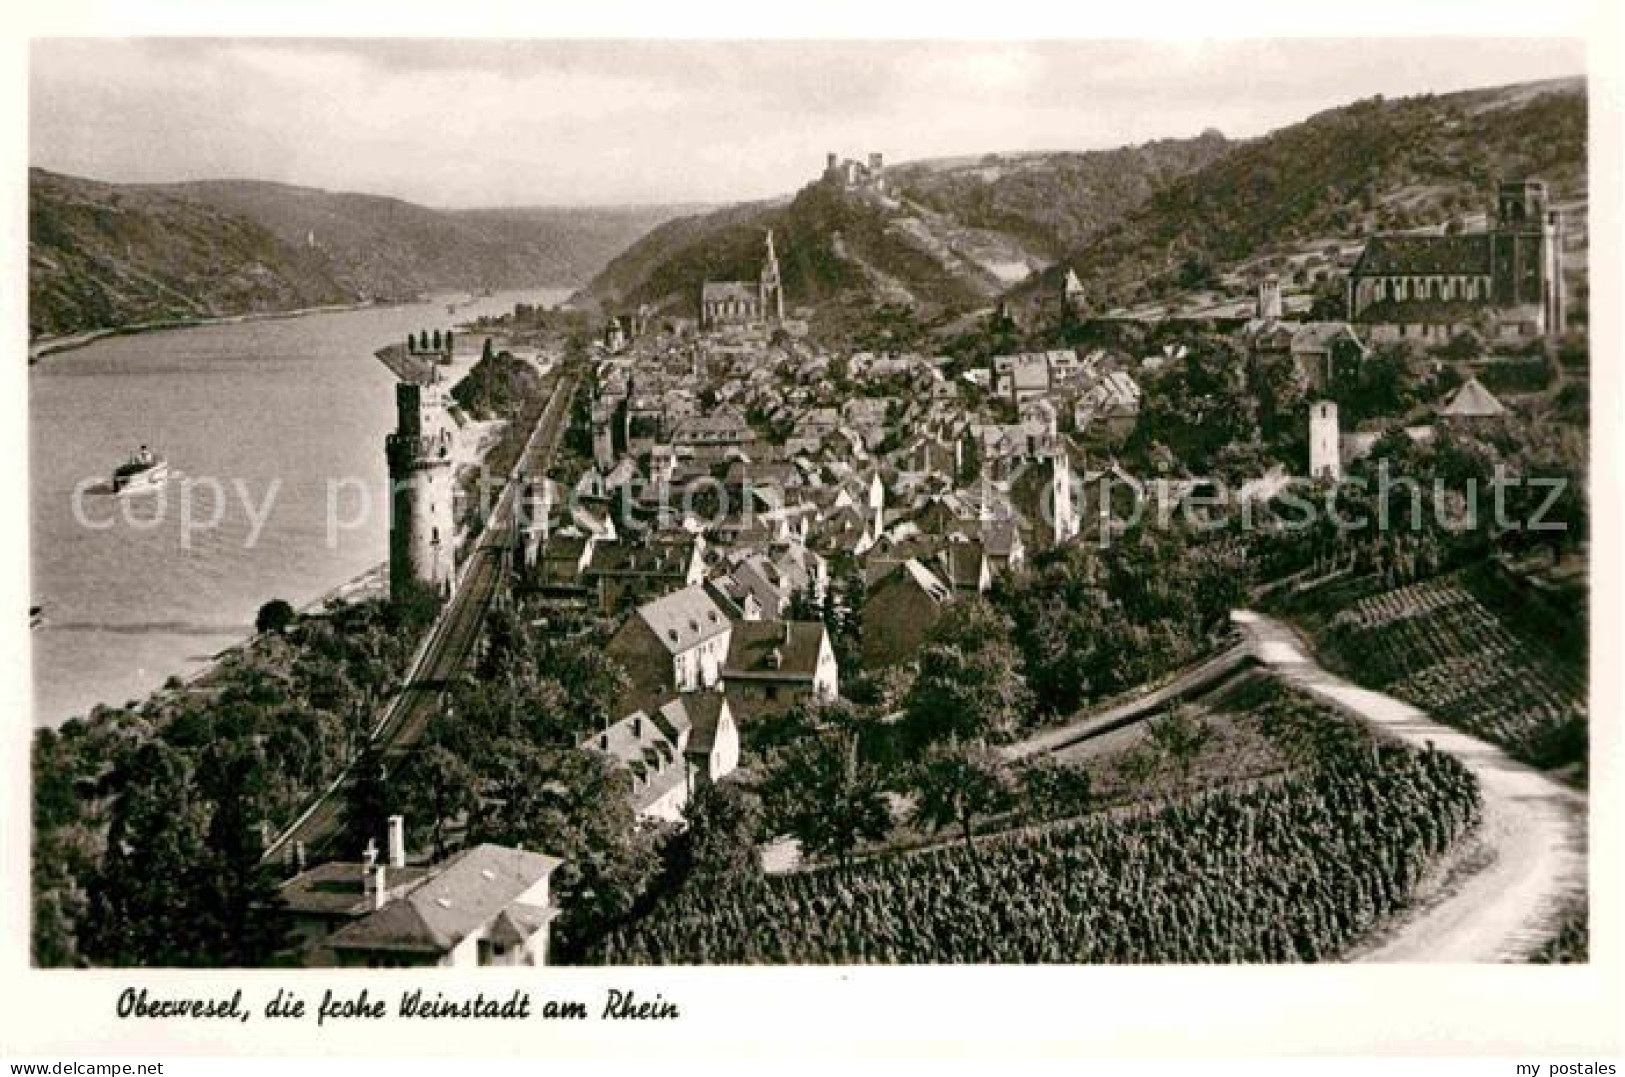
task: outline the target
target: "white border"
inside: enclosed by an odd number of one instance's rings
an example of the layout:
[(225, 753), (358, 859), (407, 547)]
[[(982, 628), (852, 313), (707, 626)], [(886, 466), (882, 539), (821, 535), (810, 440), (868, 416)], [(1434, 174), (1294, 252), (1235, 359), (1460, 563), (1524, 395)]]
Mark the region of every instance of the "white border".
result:
[(0, 304), (11, 360), (0, 364), (0, 460), (0, 503), (7, 515), (0, 539), (7, 570), (0, 577), (0, 701), (7, 719), (0, 758), (0, 1052), (55, 1057), (248, 1054), (436, 1056), (446, 1054), (826, 1055), (851, 1053), (1212, 1056), (1223, 1055), (1546, 1056), (1619, 1055), (1621, 1001), (1619, 848), (1619, 663), (1593, 662), (1593, 964), (1583, 968), (1498, 967), (755, 969), (550, 970), (523, 980), (538, 995), (596, 995), (612, 984), (680, 1001), (687, 1017), (670, 1025), (388, 1025), (321, 1030), (256, 1022), (236, 1027), (118, 1022), (112, 1015), (116, 995), (127, 983), (193, 993), (240, 985), (260, 999), (284, 983), (319, 998), (322, 986), (386, 989), (411, 982), (452, 991), (497, 991), (520, 981), (502, 973), (416, 979), (399, 975), (109, 973), (39, 972), (27, 968), (27, 635), (21, 611), (27, 603), (25, 296), (27, 37), (81, 35), (733, 37), (1137, 37), (1176, 31), (1185, 37), (1562, 36), (1587, 38), (1593, 127), (1591, 192), (1593, 360), (1594, 645), (1619, 638), (1620, 556), (1614, 552), (1625, 465), (1619, 390), (1621, 122), (1619, 13), (1601, 2), (1365, 2), (1313, 10), (1304, 3), (1083, 5), (1018, 2), (903, 5), (841, 0), (788, 10), (763, 3), (597, 3), (545, 9), (536, 3), (290, 2), (276, 4), (57, 2), (26, 15), (9, 13), (0, 66), (4, 276)]

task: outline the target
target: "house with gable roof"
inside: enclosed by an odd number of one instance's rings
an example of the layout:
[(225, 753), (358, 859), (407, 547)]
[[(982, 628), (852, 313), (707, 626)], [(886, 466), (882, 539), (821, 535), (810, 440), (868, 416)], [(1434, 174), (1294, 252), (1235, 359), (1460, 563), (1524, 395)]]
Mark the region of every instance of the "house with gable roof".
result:
[(918, 560), (911, 558), (899, 564), (870, 586), (862, 612), (862, 648), (865, 667), (871, 671), (911, 660), (953, 596), (953, 588)]
[(735, 628), (723, 674), (725, 691), (740, 721), (786, 710), (801, 698), (836, 699), (839, 692), (838, 665), (827, 629), (821, 621), (766, 621), (739, 624)]
[(436, 866), (407, 865), (399, 816), (392, 818), (388, 861), (379, 864), (374, 848), (363, 862), (334, 861), (301, 872), (280, 886), (280, 910), (294, 924), (304, 964), (355, 967), (452, 967), (545, 965), (548, 961), (550, 925), (557, 911), (549, 892), (550, 877), (563, 861), (545, 854), (486, 843), (457, 853)]
[(626, 711), (681, 693), (716, 687), (732, 635), (732, 624), (702, 584), (692, 585), (637, 607), (607, 644), (607, 652), (624, 667), (630, 680)]
[(678, 695), (647, 709), (637, 709), (582, 742), (581, 749), (600, 753), (628, 772), (631, 780), (631, 806), (638, 819), (649, 822), (681, 823), (688, 800), (699, 784), (719, 782), (738, 767), (739, 737), (728, 699), (719, 690)]

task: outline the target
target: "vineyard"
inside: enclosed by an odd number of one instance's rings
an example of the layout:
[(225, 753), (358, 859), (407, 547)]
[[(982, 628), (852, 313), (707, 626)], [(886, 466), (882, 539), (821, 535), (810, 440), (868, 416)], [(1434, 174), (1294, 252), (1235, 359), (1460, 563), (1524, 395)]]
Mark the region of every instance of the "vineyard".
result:
[(1556, 935), (1531, 958), (1531, 963), (1542, 964), (1583, 964), (1589, 962), (1589, 917), (1587, 908), (1583, 904), (1570, 910), (1563, 916)]
[(1558, 766), (1584, 758), (1587, 715), (1584, 675), (1561, 660), (1545, 642), (1518, 631), (1476, 596), (1460, 572), (1363, 598), (1339, 613), (1329, 624), (1330, 647), (1354, 670), (1359, 679), (1427, 710), (1439, 719), (1507, 748), (1516, 757), (1539, 766)]
[(643, 919), (612, 934), (592, 957), (611, 964), (796, 963), (1271, 963), (1334, 959), (1381, 919), (1403, 906), (1429, 861), (1477, 821), (1480, 804), (1476, 781), (1451, 756), (1364, 738), (1309, 769), (1240, 791), (1218, 792), (1135, 813), (1103, 813), (1051, 827), (986, 838), (971, 851), (961, 846), (867, 861), (850, 867), (771, 877), (732, 890), (687, 889)]

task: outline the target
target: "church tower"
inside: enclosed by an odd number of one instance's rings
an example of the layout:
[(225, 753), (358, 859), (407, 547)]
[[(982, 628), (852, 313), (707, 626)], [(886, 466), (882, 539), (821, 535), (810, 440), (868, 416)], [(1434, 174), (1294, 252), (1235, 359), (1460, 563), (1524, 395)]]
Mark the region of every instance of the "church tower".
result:
[(436, 382), (401, 381), (396, 385), (397, 430), (385, 437), (391, 487), (390, 558), (391, 597), (401, 598), (416, 585), (443, 596), (451, 590), (455, 560), (453, 432), (441, 389)]
[(770, 319), (776, 323), (782, 323), (784, 319), (783, 293), (779, 267), (774, 246), (772, 229), (768, 229), (766, 239), (766, 255), (761, 273), (760, 284), (761, 317), (765, 320)]

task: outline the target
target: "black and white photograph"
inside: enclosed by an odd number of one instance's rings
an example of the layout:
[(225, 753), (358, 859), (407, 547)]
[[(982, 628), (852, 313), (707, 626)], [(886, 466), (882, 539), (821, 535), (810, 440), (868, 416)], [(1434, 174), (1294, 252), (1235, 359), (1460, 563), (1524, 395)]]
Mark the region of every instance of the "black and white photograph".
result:
[[(58, 978), (114, 973), (142, 1017), (188, 980), (141, 978), (162, 970), (291, 973), (335, 987), (442, 991), (452, 971), (501, 966), (557, 987), (574, 967), (1589, 965), (1592, 954), (1593, 629), (1592, 219), (1617, 226), (1617, 183), (1593, 178), (1594, 68), (1579, 37), (1474, 36), (1470, 20), (1453, 36), (948, 39), (174, 35), (33, 37), (26, 52), (26, 225), (26, 506), (16, 516), (29, 621), (13, 635), (28, 688), (15, 719), (29, 803), (7, 869), (27, 878), (27, 965)], [(677, 1017), (678, 1004), (639, 990), (640, 1018)]]

